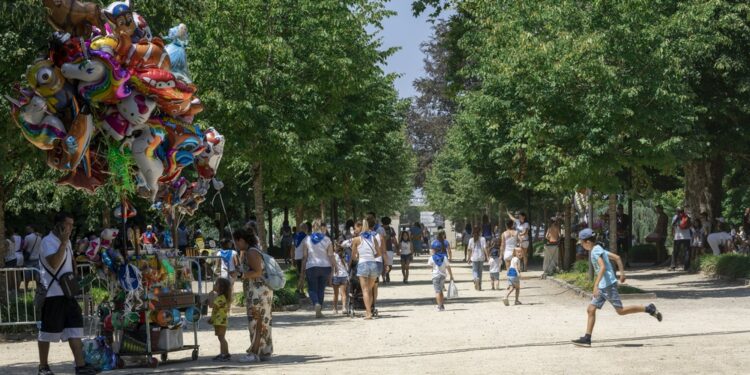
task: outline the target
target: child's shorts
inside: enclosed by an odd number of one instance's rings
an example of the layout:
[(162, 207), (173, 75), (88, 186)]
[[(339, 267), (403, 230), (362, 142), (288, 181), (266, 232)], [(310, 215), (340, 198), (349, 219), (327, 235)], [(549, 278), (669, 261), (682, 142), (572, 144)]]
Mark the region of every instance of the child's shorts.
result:
[(333, 285), (335, 286), (346, 285), (348, 281), (348, 278), (346, 277), (333, 277)]
[(492, 281), (496, 281), (499, 280), (499, 272), (490, 272), (490, 277)]
[(446, 278), (446, 277), (441, 275), (433, 278), (432, 281), (435, 293), (442, 293), (443, 291)]
[(593, 297), (590, 304), (595, 306), (597, 309), (601, 309), (606, 301), (609, 301), (616, 309), (624, 307), (623, 306), (617, 287), (617, 282), (605, 288), (600, 288), (598, 297)]
[(213, 328), (214, 326), (215, 335), (218, 336), (223, 336), (226, 334), (227, 326), (225, 325), (214, 325)]
[(508, 276), (508, 284), (509, 286), (520, 287), (520, 280), (518, 276)]

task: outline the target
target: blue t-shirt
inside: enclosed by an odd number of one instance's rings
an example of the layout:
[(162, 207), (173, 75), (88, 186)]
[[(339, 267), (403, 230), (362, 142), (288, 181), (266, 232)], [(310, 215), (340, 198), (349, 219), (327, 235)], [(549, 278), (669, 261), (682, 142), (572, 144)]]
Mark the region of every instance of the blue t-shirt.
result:
[(442, 252), (447, 253), (447, 250), (449, 246), (449, 242), (446, 240), (443, 241), (443, 246), (441, 249), (441, 244), (439, 240), (434, 240), (431, 245), (432, 250), (433, 249), (437, 251), (435, 252)]
[(614, 284), (618, 281), (616, 280), (612, 265), (609, 259), (607, 250), (605, 250), (601, 245), (596, 245), (592, 250), (590, 257), (591, 261), (593, 265), (595, 274), (598, 274), (600, 270), (599, 265), (597, 258), (601, 257), (603, 259), (605, 266), (605, 271), (603, 276), (598, 285), (599, 289), (602, 289)]

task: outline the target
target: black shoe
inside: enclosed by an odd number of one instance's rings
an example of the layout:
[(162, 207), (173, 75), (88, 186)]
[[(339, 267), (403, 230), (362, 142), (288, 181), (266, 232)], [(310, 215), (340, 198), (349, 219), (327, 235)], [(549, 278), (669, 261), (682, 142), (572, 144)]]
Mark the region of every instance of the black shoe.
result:
[(94, 375), (98, 373), (100, 371), (98, 371), (92, 366), (88, 364), (85, 365), (80, 367), (76, 367), (75, 370), (75, 374), (78, 375)]
[(42, 366), (40, 365), (38, 369), (38, 375), (54, 375), (54, 373), (53, 373), (48, 365)]
[(586, 338), (585, 336), (575, 340), (570, 341), (575, 345), (581, 347), (591, 347), (591, 342), (590, 338)]
[(646, 308), (646, 311), (652, 316), (656, 318), (659, 322), (661, 322), (663, 318), (662, 314), (657, 310), (656, 306), (652, 303), (653, 304), (649, 304)]
[(231, 355), (229, 354), (220, 354), (218, 355), (211, 360), (221, 362), (226, 362), (230, 360), (231, 359)]

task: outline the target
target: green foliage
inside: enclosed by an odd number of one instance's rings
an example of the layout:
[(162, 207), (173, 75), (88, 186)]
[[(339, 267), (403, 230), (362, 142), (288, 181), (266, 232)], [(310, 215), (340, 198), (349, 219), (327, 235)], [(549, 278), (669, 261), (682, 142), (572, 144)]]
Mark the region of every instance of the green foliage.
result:
[[(296, 292), (298, 280), (297, 272), (292, 269), (287, 269), (285, 272), (285, 276), (287, 281), (284, 288), (276, 291), (274, 291), (273, 304), (273, 308), (281, 308), (285, 306), (299, 304), (299, 297)], [(235, 293), (233, 300), (233, 306), (244, 306), (245, 298), (244, 293)]]
[(587, 273), (588, 271), (589, 264), (587, 261), (579, 260), (574, 263), (574, 264), (571, 272), (576, 273)]
[(739, 278), (750, 278), (750, 257), (744, 255), (734, 254), (722, 254), (718, 256), (710, 255), (704, 255), (699, 258), (699, 269), (703, 272), (709, 275), (726, 277), (732, 280)]
[[(585, 270), (584, 272), (568, 272), (555, 275), (555, 277), (567, 282), (587, 292), (592, 292), (594, 285), (593, 280), (590, 280)], [(618, 285), (618, 292), (621, 294), (631, 294), (644, 293), (644, 291), (635, 287), (627, 285)], [(578, 267), (578, 263), (582, 262), (576, 262), (576, 267)]]

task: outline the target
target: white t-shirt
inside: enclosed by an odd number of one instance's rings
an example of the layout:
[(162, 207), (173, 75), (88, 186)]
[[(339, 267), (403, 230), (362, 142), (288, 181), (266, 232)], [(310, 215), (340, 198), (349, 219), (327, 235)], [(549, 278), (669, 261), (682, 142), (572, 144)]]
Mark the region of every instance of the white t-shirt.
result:
[(312, 242), (312, 236), (308, 236), (304, 241), (305, 248), (307, 249), (307, 258), (306, 269), (317, 267), (332, 267), (327, 252), (328, 247), (331, 245), (331, 240), (327, 237), (323, 236), (322, 240), (316, 244)]
[(500, 261), (497, 259), (493, 257), (491, 257), (490, 260), (489, 272), (492, 273), (499, 273), (500, 271)]
[(516, 270), (518, 272), (520, 272), (521, 269), (520, 264), (520, 260), (519, 258), (514, 256), (511, 261), (510, 264), (510, 268), (512, 268)]
[(334, 253), (335, 260), (337, 264), (337, 273), (333, 276), (338, 277), (348, 277), (348, 271), (344, 263), (342, 258), (340, 257), (338, 253)]
[(16, 254), (13, 248), (14, 248), (14, 243), (12, 239), (7, 237), (6, 242), (7, 251), (5, 255), (5, 262), (11, 262), (15, 260), (16, 260)]
[(672, 222), (673, 223), (674, 235), (674, 240), (688, 240), (692, 239), (691, 230), (691, 228), (683, 229), (682, 230), (679, 226), (678, 215), (674, 215)]
[(39, 255), (40, 253), (42, 240), (41, 236), (36, 233), (32, 232), (25, 237), (24, 242), (24, 246), (29, 249), (30, 257), (26, 261), (31, 260), (35, 261), (39, 259)]
[(52, 275), (47, 273), (47, 269), (53, 273), (57, 272), (58, 277), (68, 272), (73, 272), (73, 256), (72, 247), (69, 240), (66, 246), (66, 254), (60, 269), (59, 272), (47, 263), (46, 258), (47, 257), (54, 254), (58, 251), (60, 244), (60, 241), (52, 232), (43, 238), (41, 246), (41, 253), (40, 262), (43, 266), (40, 271), (42, 281), (47, 289), (47, 297), (64, 296), (58, 282), (53, 282)]
[[(223, 256), (220, 263), (221, 265), (220, 276), (226, 278), (230, 278), (230, 273), (235, 272), (236, 270), (234, 260), (237, 258), (238, 254), (234, 249), (228, 251), (231, 251), (231, 257), (229, 262), (224, 262)], [(227, 251), (227, 250), (220, 250), (215, 253), (215, 255), (221, 257), (223, 251)]]
[[(520, 220), (516, 220), (516, 229), (518, 232), (518, 234), (522, 241), (526, 241), (528, 238), (529, 230), (530, 226), (528, 222), (521, 223)], [(526, 234), (525, 235), (521, 235), (522, 231), (523, 233), (525, 230)]]
[(432, 256), (430, 256), (428, 260), (428, 265), (433, 267), (432, 270), (432, 274), (433, 278), (440, 276), (446, 277), (448, 276), (447, 269), (448, 264), (449, 266), (449, 261), (447, 257), (446, 256), (441, 266), (437, 266), (437, 265), (434, 261)]
[(400, 242), (400, 249), (401, 255), (407, 255), (411, 254), (411, 251), (410, 242), (406, 241), (408, 242)]
[(707, 236), (707, 241), (714, 255), (720, 255), (720, 247), (719, 249), (720, 244), (733, 240), (731, 234), (724, 232), (718, 232), (716, 233), (712, 233)]
[(360, 236), (360, 243), (357, 250), (359, 255), (359, 263), (368, 262), (382, 262), (382, 257), (376, 257), (378, 244), (377, 239), (378, 235), (376, 235), (367, 240), (364, 236)]
[(471, 255), (471, 261), (473, 262), (484, 261), (485, 259), (484, 249), (486, 246), (486, 241), (483, 237), (479, 237), (478, 243), (475, 243), (474, 238), (470, 238), (468, 245), (472, 252)]
[(306, 236), (300, 243), (299, 245), (295, 247), (295, 260), (300, 260), (303, 258), (303, 254), (304, 246), (305, 243), (309, 237), (310, 236)]

